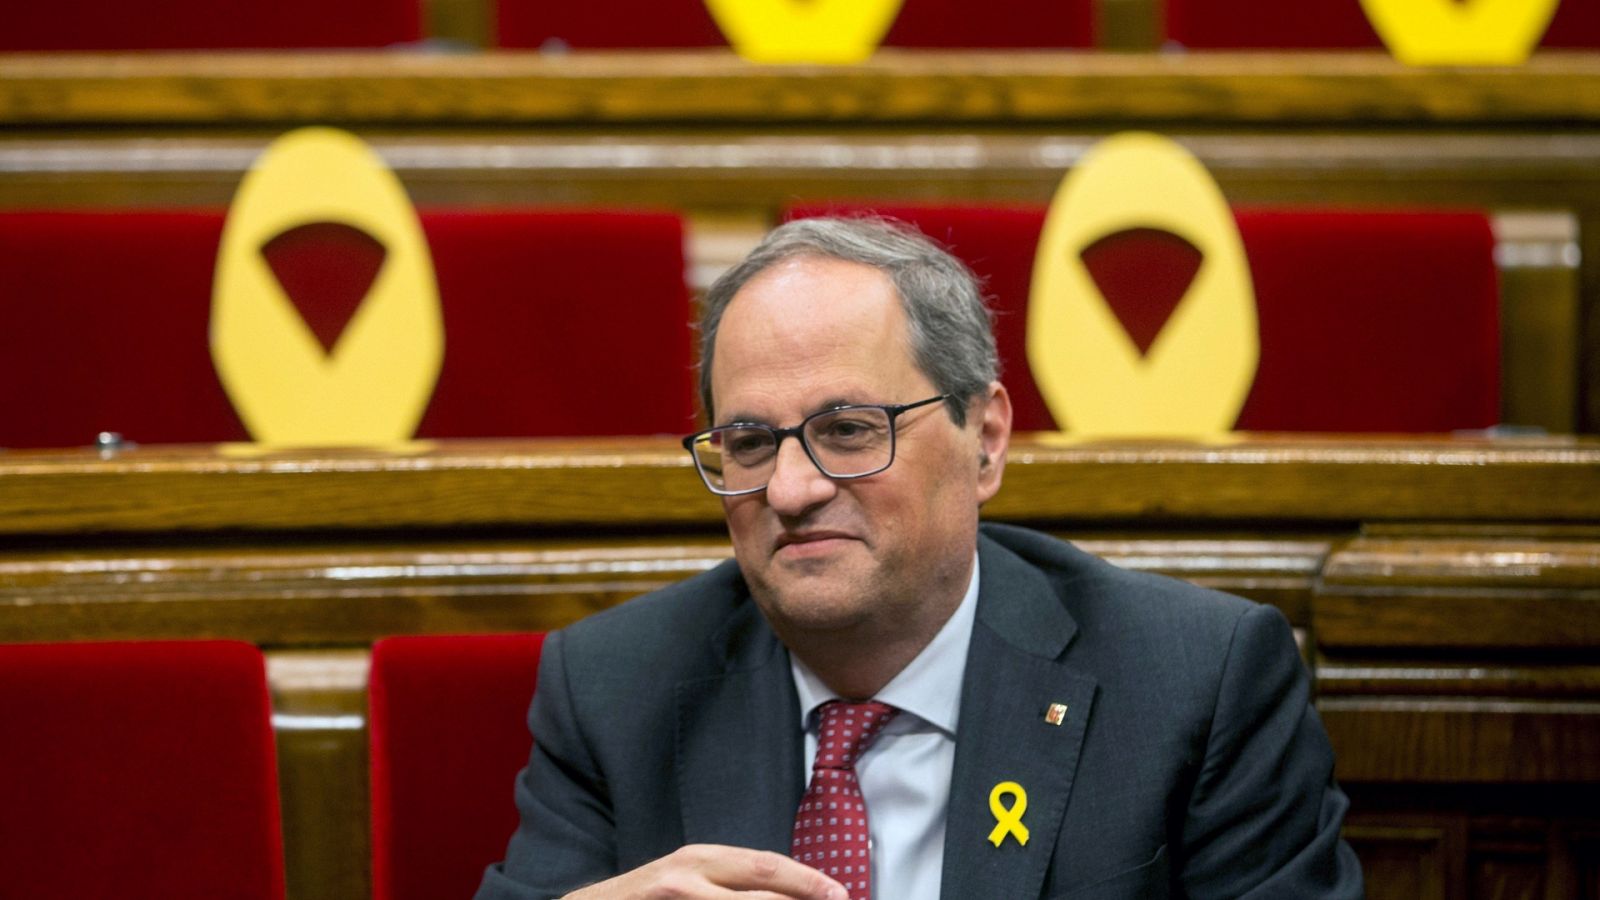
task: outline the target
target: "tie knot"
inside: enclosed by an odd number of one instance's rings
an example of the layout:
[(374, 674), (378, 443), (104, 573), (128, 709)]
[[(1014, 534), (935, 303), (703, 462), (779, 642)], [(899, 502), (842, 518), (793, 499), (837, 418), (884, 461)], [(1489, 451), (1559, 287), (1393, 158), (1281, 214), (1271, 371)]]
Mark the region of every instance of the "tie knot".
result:
[(899, 710), (893, 707), (876, 701), (854, 703), (836, 700), (825, 703), (821, 708), (818, 748), (814, 768), (853, 769), (856, 761)]

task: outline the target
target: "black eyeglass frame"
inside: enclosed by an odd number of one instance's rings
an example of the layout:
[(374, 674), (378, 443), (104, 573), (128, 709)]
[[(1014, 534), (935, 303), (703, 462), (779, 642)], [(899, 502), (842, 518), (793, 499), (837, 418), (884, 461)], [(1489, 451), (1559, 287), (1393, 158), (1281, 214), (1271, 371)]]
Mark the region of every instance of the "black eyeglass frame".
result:
[[(738, 490), (719, 489), (713, 485), (694, 448), (695, 443), (712, 433), (737, 429), (761, 428), (770, 432), (774, 435), (773, 454), (775, 472), (777, 454), (784, 439), (792, 437), (797, 439), (808, 458), (821, 473), (834, 480), (852, 480), (878, 474), (889, 468), (896, 458), (897, 440), (897, 419), (903, 413), (938, 402), (954, 399), (953, 394), (942, 394), (906, 404), (851, 404), (820, 410), (807, 416), (796, 426), (781, 428), (759, 423), (732, 423), (698, 431), (683, 438), (681, 444), (689, 452), (702, 481), (711, 492), (720, 496), (739, 496), (757, 493), (766, 490), (768, 485)], [(817, 418), (858, 409), (878, 409), (887, 415), (889, 430), (889, 457), (883, 465), (866, 472), (844, 475), (831, 473), (820, 461), (805, 437), (804, 431), (809, 422)]]

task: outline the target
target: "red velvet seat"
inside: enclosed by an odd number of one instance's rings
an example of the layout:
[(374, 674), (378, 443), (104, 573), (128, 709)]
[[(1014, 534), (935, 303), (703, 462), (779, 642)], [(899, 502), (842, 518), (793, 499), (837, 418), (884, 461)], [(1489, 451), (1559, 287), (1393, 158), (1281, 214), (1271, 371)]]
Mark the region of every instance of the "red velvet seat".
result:
[(284, 876), (275, 754), (263, 660), (257, 648), (235, 641), (0, 645), (0, 875), (0, 895), (12, 900), (116, 897), (131, 900), (284, 900)]
[(526, 726), (526, 713), (534, 691), (543, 634), (397, 637), (378, 641), (373, 648), (369, 687), (374, 900), (424, 900), (471, 896), (487, 865), (500, 859), (518, 820), (511, 793), (516, 773), (526, 764), (533, 745)]
[[(439, 284), (446, 337), (444, 368), (417, 434), (419, 438), (679, 433), (693, 426), (691, 302), (685, 279), (681, 218), (665, 213), (435, 210), (421, 214)], [(0, 212), (0, 382), (6, 385), (0, 418), (0, 447), (86, 446), (99, 431), (118, 431), (131, 441), (150, 443), (239, 441), (249, 439), (216, 374), (208, 343), (212, 282), (224, 216), (223, 212)], [(319, 251), (337, 263), (338, 248), (303, 247), (304, 271), (317, 271)], [(314, 327), (328, 319), (313, 296), (302, 309)]]
[[(505, 48), (537, 48), (554, 42), (576, 49), (681, 48), (726, 46), (726, 42), (702, 0), (601, 0), (585, 3), (554, 3), (547, 0), (498, 0), (498, 43)], [(1095, 37), (1094, 0), (1002, 0), (979, 7), (961, 0), (905, 0), (899, 15), (884, 41), (884, 46), (926, 48), (1057, 48), (1093, 46)]]
[(219, 50), (254, 49), (366, 48), (418, 41), (421, 36), (421, 8), (419, 0), (345, 0), (332, 4), (311, 0), (103, 0), (55, 0), (51, 2), (20, 2), (7, 5), (4, 27), (0, 27), (0, 51)]
[[(1235, 212), (1250, 265), (1257, 301), (1261, 350), (1256, 380), (1234, 427), (1243, 430), (1383, 432), (1432, 432), (1488, 427), (1499, 420), (1498, 278), (1493, 259), (1493, 238), (1485, 215), (1459, 212), (1378, 212), (1242, 209)], [(911, 222), (950, 248), (982, 277), (998, 311), (996, 334), (1018, 430), (1048, 430), (1057, 427), (1028, 369), (1025, 329), (1034, 253), (1046, 214), (1043, 207), (930, 207), (874, 205), (872, 211)], [(1163, 258), (1151, 248), (1127, 247), (1121, 269), (1108, 273), (1138, 300), (1140, 263), (1159, 268)], [(798, 207), (791, 216), (866, 210), (862, 205)]]
[[(1166, 35), (1171, 41), (1193, 49), (1318, 49), (1375, 48), (1383, 46), (1357, 0), (1305, 0), (1289, 3), (1278, 0), (1166, 0)], [(1600, 48), (1600, 5), (1588, 0), (1563, 0), (1540, 45), (1545, 48)]]

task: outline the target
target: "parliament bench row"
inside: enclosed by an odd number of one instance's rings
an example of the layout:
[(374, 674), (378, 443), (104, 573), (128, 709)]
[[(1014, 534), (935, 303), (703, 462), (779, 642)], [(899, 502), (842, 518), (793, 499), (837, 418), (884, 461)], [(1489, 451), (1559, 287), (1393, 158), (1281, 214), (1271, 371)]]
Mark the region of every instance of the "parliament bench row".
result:
[[(1372, 897), (1589, 897), (1600, 804), (1600, 632), (1594, 612), (1600, 578), (1600, 447), (1583, 438), (1348, 439), (1250, 435), (1209, 441), (1100, 441), (1023, 434), (1012, 444), (1003, 491), (985, 508), (986, 518), (1043, 527), (1123, 566), (1174, 575), (1278, 606), (1300, 635), (1353, 808), (1348, 830), (1367, 867)], [(672, 439), (439, 443), (402, 449), (251, 452), (205, 447), (13, 452), (0, 457), (0, 643), (229, 637), (265, 649), (275, 717), (288, 882), (293, 897), (365, 897), (372, 851), (368, 730), (373, 643), (387, 636), (546, 631), (715, 565), (730, 555), (719, 506)], [(491, 718), (520, 738), (521, 710)]]
[[(260, 264), (331, 359), (392, 251), (367, 234), (345, 224), (314, 222), (244, 242), (248, 261), (219, 258), (225, 215), (219, 211), (0, 212), (1, 377), (15, 386), (0, 424), (0, 447), (83, 446), (105, 431), (139, 443), (230, 442), (251, 438), (214, 361), (216, 293), (222, 267)], [(438, 286), (445, 359), (415, 434), (418, 439), (684, 433), (695, 423), (693, 303), (684, 222), (673, 213), (561, 210), (424, 210), (420, 216)], [(1429, 432), (1486, 428), (1502, 422), (1500, 273), (1490, 219), (1476, 212), (1240, 208), (1234, 213), (1246, 254), (1259, 323), (1260, 362), (1253, 388), (1233, 424), (1239, 430)], [(906, 220), (952, 248), (975, 269), (994, 305), (1002, 364), (1021, 431), (1070, 427), (1046, 403), (1032, 373), (1027, 342), (1031, 284), (1045, 209), (1021, 204), (949, 206), (847, 203), (790, 208), (788, 215), (877, 213)], [(1123, 329), (1147, 352), (1206, 257), (1191, 243), (1138, 229), (1106, 235), (1075, 249)]]
[[(15, 737), (0, 750), (0, 788), (10, 838), (0, 849), (10, 895), (25, 900), (55, 896), (196, 898), (220, 896), (282, 900), (285, 882), (275, 749), (268, 721), (265, 672), (259, 652), (246, 643), (202, 641), (0, 646), (0, 708)], [(510, 785), (531, 748), (523, 714), (534, 690), (541, 635), (404, 636), (376, 641), (371, 653), (367, 711), (372, 898), (386, 900), (469, 896), (485, 865), (498, 859), (516, 820)], [(1351, 783), (1356, 802), (1348, 833), (1368, 865), (1370, 897), (1449, 896), (1436, 871), (1416, 870), (1437, 882), (1427, 892), (1403, 876), (1417, 861), (1396, 856), (1395, 830), (1357, 768)], [(1351, 734), (1348, 714), (1325, 704), (1337, 745), (1347, 749), (1367, 743)], [(279, 713), (269, 718), (281, 730), (306, 729), (309, 716)], [(1480, 748), (1484, 764), (1497, 764), (1494, 749)], [(1560, 892), (1552, 896), (1593, 897), (1593, 891)], [(1427, 827), (1414, 826), (1421, 841), (1433, 840)], [(1591, 831), (1579, 831), (1577, 848), (1592, 840)], [(1600, 824), (1576, 819), (1581, 830)]]
[(436, 56), (401, 54), (230, 57), (218, 54), (0, 59), (0, 120), (15, 125), (0, 144), (0, 209), (221, 209), (266, 144), (292, 125), (337, 122), (361, 132), (424, 209), (642, 205), (682, 211), (687, 218), (692, 286), (701, 286), (796, 200), (1039, 206), (1103, 135), (1129, 127), (1163, 130), (1195, 153), (1238, 207), (1489, 210), (1501, 242), (1504, 423), (1591, 432), (1600, 420), (1600, 361), (1594, 312), (1600, 299), (1600, 142), (1595, 135), (1597, 55), (1542, 56), (1519, 68), (1417, 70), (1375, 54), (1032, 57), (1000, 54), (889, 55), (845, 70), (748, 66), (726, 54)]

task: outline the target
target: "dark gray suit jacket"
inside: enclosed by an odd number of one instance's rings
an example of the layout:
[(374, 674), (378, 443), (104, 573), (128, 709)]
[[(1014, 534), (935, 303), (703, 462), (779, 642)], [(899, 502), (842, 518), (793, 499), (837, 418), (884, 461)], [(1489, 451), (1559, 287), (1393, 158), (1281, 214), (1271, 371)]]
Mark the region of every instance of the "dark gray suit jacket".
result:
[[(1333, 759), (1326, 735), (1309, 702), (1308, 680), (1286, 622), (1276, 610), (1158, 576), (1127, 572), (1037, 532), (986, 524), (979, 539), (980, 591), (961, 704), (943, 867), (943, 898), (1360, 898), (1359, 864), (1338, 835), (1347, 802), (1332, 780)], [(688, 843), (719, 843), (788, 852), (793, 814), (804, 788), (800, 716), (786, 652), (750, 599), (737, 567), (731, 564), (581, 621), (547, 639), (529, 722), (537, 745), (515, 788), (522, 821), (502, 862), (487, 871), (478, 900), (522, 900), (555, 896), (641, 865)], [(991, 788), (1007, 780), (1026, 789), (1029, 843), (989, 844)], [(1052, 702), (1069, 707), (1060, 726), (1044, 720)]]

